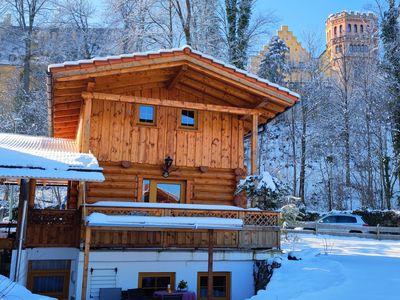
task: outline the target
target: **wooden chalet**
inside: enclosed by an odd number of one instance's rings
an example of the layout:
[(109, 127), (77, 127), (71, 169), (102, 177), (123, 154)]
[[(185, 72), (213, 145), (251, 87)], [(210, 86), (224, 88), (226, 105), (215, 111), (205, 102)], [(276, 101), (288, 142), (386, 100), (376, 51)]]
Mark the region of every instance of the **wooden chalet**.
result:
[[(197, 299), (242, 299), (252, 294), (252, 265), (256, 257), (265, 258), (265, 249), (279, 249), (279, 214), (248, 208), (245, 197), (235, 195), (236, 184), (248, 173), (256, 173), (257, 141), (257, 127), (293, 105), (299, 99), (297, 94), (195, 51), (188, 47), (177, 49), (124, 55), (50, 65), (48, 69), (47, 91), (50, 103), (53, 137), (75, 140), (81, 153), (89, 152), (96, 157), (105, 177), (105, 182), (68, 181), (67, 210), (49, 210), (29, 209), (26, 242), (26, 264), (43, 258), (67, 261), (62, 274), (71, 277), (71, 281), (63, 285), (62, 297), (66, 299), (98, 299), (100, 287), (142, 288), (147, 296), (169, 283), (174, 288), (181, 279), (188, 281), (190, 290), (196, 291)], [(244, 137), (251, 133), (251, 166), (244, 166)], [(106, 280), (99, 285), (99, 277)]]

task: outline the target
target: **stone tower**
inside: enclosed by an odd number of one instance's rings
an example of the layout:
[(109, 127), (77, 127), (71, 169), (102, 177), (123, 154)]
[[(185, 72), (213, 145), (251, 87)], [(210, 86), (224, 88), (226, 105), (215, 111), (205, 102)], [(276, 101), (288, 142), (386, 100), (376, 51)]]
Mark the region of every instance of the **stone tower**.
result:
[(365, 58), (377, 55), (378, 45), (378, 20), (375, 14), (371, 13), (348, 12), (344, 11), (343, 12), (330, 15), (326, 22), (326, 41), (327, 45), (325, 55), (330, 65), (334, 68), (338, 63), (338, 59), (343, 57), (345, 55), (349, 58)]

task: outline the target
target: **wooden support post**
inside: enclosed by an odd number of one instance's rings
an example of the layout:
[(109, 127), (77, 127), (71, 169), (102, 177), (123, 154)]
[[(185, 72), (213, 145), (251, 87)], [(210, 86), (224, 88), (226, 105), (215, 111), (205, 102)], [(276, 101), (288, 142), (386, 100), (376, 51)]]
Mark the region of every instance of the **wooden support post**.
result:
[(253, 174), (253, 175), (258, 173), (257, 170), (257, 153), (258, 133), (258, 115), (256, 114), (253, 115), (252, 125), (252, 129), (251, 146), (251, 172), (249, 173)]
[(34, 204), (36, 189), (36, 180), (34, 179), (30, 179), (29, 182), (29, 198), (28, 205), (29, 209), (33, 209), (34, 208)]
[(80, 142), (82, 152), (87, 153), (89, 152), (90, 142), (90, 125), (92, 106), (92, 99), (90, 98), (86, 98), (85, 100), (84, 98), (83, 113), (82, 129), (81, 140), (81, 144)]
[(213, 298), (213, 250), (214, 234), (214, 230), (211, 229), (208, 231), (209, 235), (208, 255), (208, 293), (207, 298), (208, 300), (212, 300)]
[(84, 264), (83, 269), (82, 286), (81, 300), (86, 300), (87, 295), (87, 291), (88, 271), (89, 258), (90, 250), (91, 234), (91, 230), (89, 226), (86, 226), (85, 232), (85, 236), (84, 255)]

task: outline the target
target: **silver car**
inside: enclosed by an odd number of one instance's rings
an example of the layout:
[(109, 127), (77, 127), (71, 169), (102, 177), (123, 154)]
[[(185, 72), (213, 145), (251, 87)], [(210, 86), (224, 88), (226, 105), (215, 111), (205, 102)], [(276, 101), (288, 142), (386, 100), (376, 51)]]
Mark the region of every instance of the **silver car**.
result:
[(333, 213), (322, 217), (316, 221), (316, 227), (318, 227), (318, 230), (335, 230), (339, 232), (343, 232), (358, 233), (368, 232), (368, 225), (361, 216), (352, 214), (337, 214)]

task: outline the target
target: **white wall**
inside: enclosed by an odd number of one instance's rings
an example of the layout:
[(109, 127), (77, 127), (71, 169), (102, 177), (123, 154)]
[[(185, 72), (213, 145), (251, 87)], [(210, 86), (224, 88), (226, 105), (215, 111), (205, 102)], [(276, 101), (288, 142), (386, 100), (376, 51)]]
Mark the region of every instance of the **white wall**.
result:
[[(117, 286), (123, 289), (134, 288), (138, 287), (138, 272), (176, 272), (176, 284), (183, 279), (188, 282), (189, 290), (197, 292), (197, 272), (207, 272), (208, 261), (206, 251), (133, 251), (102, 251), (91, 250), (90, 255), (89, 268), (119, 268), (116, 277)], [(254, 284), (253, 283), (253, 260), (256, 256), (254, 252), (250, 251), (216, 251), (214, 254), (214, 272), (231, 272), (231, 300), (243, 300), (253, 295)], [(83, 263), (83, 252), (79, 253), (79, 265), (78, 282), (80, 282), (82, 277)], [(258, 253), (257, 259), (266, 258), (271, 254), (268, 253)], [(89, 272), (88, 279), (88, 297), (90, 290), (90, 270)], [(80, 298), (81, 289), (79, 287), (75, 294)]]
[[(138, 272), (176, 272), (176, 284), (183, 279), (188, 282), (189, 290), (197, 292), (197, 272), (207, 272), (208, 260), (207, 251), (198, 250), (194, 251), (152, 250), (116, 250), (112, 251), (90, 250), (89, 269), (108, 268), (119, 268), (116, 277), (116, 284), (123, 289), (134, 288), (138, 287)], [(231, 300), (243, 300), (253, 295), (253, 264), (254, 260), (266, 259), (271, 256), (271, 251), (214, 251), (214, 272), (231, 272)], [(35, 248), (23, 250), (22, 254), (20, 278), (19, 283), (26, 285), (29, 260), (71, 259), (70, 297), (77, 299), (81, 298), (83, 263), (83, 252), (73, 248)], [(11, 270), (11, 279), (15, 268), (16, 251), (13, 251)], [(88, 297), (90, 289), (90, 270), (88, 279)]]
[[(77, 282), (76, 278), (77, 274), (78, 262), (79, 250), (75, 248), (29, 248), (22, 251), (21, 262), (21, 267), (20, 274), (18, 282), (24, 286), (26, 286), (27, 281), (28, 265), (28, 260), (71, 260), (71, 271), (69, 291), (70, 296), (74, 296), (77, 289)], [(16, 255), (17, 251), (13, 249), (12, 256), (10, 278), (13, 279), (15, 269), (16, 259)]]

